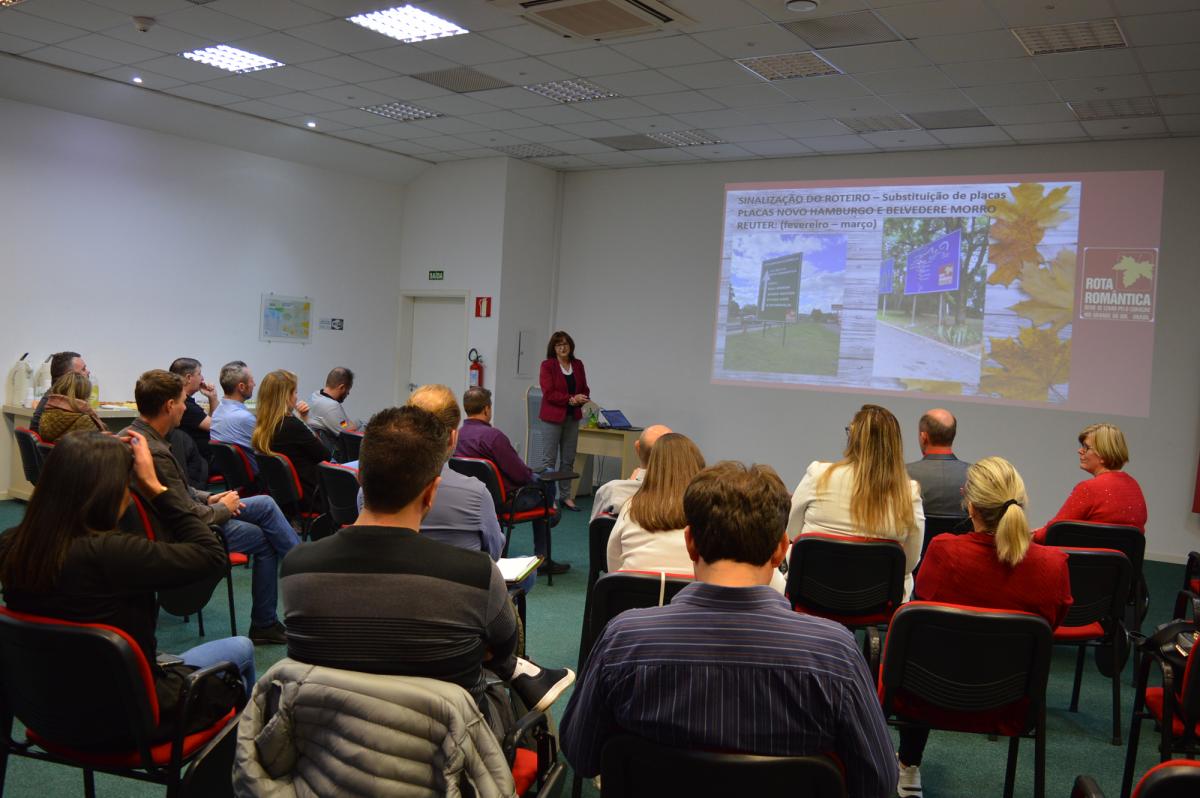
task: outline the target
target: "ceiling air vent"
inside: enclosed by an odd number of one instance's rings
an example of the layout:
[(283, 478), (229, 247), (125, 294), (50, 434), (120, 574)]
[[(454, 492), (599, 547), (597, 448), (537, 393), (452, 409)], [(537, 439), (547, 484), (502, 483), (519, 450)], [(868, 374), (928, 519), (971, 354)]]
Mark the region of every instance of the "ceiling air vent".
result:
[(600, 40), (657, 32), (672, 27), (691, 24), (693, 20), (658, 0), (490, 0), (494, 6), (509, 11), (565, 37)]
[(1079, 121), (1090, 121), (1136, 117), (1156, 116), (1159, 112), (1154, 97), (1136, 97), (1134, 98), (1119, 98), (1104, 100), (1080, 101), (1067, 103)]
[(834, 119), (856, 133), (912, 130), (919, 127), (903, 115), (875, 115), (869, 116), (842, 118)]
[(1012, 28), (1011, 31), (1030, 55), (1036, 55), (1127, 47), (1127, 43), (1115, 18), (1041, 26)]
[(464, 93), (485, 90), (510, 87), (512, 84), (468, 67), (453, 68), (413, 74), (412, 77), (457, 93)]

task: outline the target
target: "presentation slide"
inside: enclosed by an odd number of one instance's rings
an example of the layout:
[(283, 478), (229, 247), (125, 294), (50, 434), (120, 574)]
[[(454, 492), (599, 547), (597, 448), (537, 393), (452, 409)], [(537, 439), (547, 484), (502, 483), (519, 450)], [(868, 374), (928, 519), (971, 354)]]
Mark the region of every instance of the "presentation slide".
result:
[(725, 186), (724, 231), (712, 377), (719, 384), (748, 384), (860, 393), (903, 392), (973, 401), (1047, 407), (1143, 417), (1148, 416), (1164, 173), (1146, 171), (740, 184)]

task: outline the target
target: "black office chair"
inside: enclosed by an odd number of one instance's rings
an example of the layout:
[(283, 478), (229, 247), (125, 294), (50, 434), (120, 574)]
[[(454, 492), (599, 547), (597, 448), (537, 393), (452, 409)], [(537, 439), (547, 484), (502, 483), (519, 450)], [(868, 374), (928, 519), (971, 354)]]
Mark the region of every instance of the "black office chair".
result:
[(658, 798), (662, 796), (745, 796), (786, 795), (790, 798), (845, 798), (847, 793), (844, 775), (840, 766), (828, 756), (761, 756), (748, 754), (702, 751), (670, 747), (631, 735), (617, 735), (606, 741), (601, 754), (601, 773), (602, 793), (605, 798)]
[(260, 476), (267, 487), (269, 493), (274, 499), (287, 519), (300, 527), (301, 538), (308, 538), (315, 524), (324, 514), (315, 510), (304, 510), (304, 490), (294, 465), (288, 456), (277, 453), (268, 455), (262, 452), (256, 453)]
[(589, 523), (589, 568), (585, 593), (585, 602), (583, 616), (584, 629), (581, 639), (579, 662), (581, 668), (585, 655), (583, 649), (590, 617), (594, 586), (600, 575), (607, 572), (607, 543), (616, 520), (613, 516), (599, 516)]
[(359, 432), (343, 431), (337, 435), (337, 449), (336, 453), (338, 461), (342, 463), (346, 463), (356, 461), (359, 459), (363, 433)]
[(922, 561), (932, 539), (941, 534), (964, 534), (970, 532), (973, 528), (969, 517), (954, 515), (925, 515), (924, 534), (921, 553), (921, 559), (913, 571), (914, 579), (918, 572)]
[[(1200, 760), (1171, 760), (1159, 764), (1152, 768), (1142, 777), (1133, 793), (1133, 798), (1196, 798), (1200, 793)], [(1093, 777), (1086, 775), (1079, 775), (1075, 782), (1070, 798), (1105, 798), (1105, 795)]]
[(323, 462), (318, 466), (321, 488), (330, 517), (339, 528), (355, 523), (359, 513), (357, 500), (359, 487), (357, 472), (352, 468), (329, 462)]
[(14, 432), (17, 442), (25, 479), (31, 484), (36, 486), (44, 460), (38, 446), (41, 441), (40, 435), (30, 429), (22, 427), (15, 427)]
[[(1122, 552), (1130, 562), (1132, 569), (1132, 579), (1127, 607), (1126, 628), (1140, 633), (1142, 623), (1148, 611), (1149, 595), (1143, 572), (1145, 536), (1137, 527), (1074, 521), (1061, 521), (1050, 525), (1045, 533), (1045, 544), (1058, 547), (1111, 549)], [(1104, 669), (1108, 665), (1097, 660), (1097, 664)]]
[(213, 464), (222, 475), (228, 489), (236, 491), (243, 497), (259, 493), (254, 471), (249, 456), (240, 446), (220, 441), (210, 439), (210, 448), (213, 458)]

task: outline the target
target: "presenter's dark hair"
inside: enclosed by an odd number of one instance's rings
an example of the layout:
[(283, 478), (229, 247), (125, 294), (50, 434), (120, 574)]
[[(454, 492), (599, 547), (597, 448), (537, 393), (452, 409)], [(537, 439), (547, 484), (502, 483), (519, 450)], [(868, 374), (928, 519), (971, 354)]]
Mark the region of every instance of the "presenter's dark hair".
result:
[(546, 359), (555, 359), (557, 356), (555, 348), (559, 343), (566, 343), (569, 347), (569, 357), (574, 359), (575, 351), (575, 343), (572, 337), (564, 331), (559, 330), (553, 333), (548, 342)]
[(786, 488), (775, 470), (767, 465), (755, 464), (748, 466), (736, 461), (722, 461), (703, 470), (692, 480), (684, 494), (683, 508), (697, 553), (707, 564), (727, 560), (754, 565), (763, 565), (769, 562), (785, 532), (791, 500)]
[(47, 460), (21, 523), (0, 541), (0, 578), (6, 590), (49, 591), (55, 586), (74, 538), (116, 529), (130, 479), (133, 457), (128, 445), (116, 437), (98, 432), (73, 432), (61, 438)]
[(476, 386), (467, 389), (463, 396), (463, 410), (469, 416), (477, 415), (481, 413), (492, 404), (492, 394), (490, 390), (485, 388)]
[(170, 372), (186, 378), (202, 367), (202, 365), (198, 360), (188, 357), (180, 357), (173, 361), (169, 368)]
[(438, 476), (445, 461), (447, 433), (445, 426), (434, 414), (413, 405), (382, 410), (374, 415), (366, 426), (360, 452), (359, 473), (365, 507), (375, 512), (394, 513), (409, 505)]
[(159, 415), (168, 401), (174, 399), (179, 399), (184, 389), (184, 381), (181, 376), (161, 369), (154, 369), (141, 374), (135, 386), (135, 399), (139, 413), (146, 418), (152, 418)]
[(52, 382), (57, 380), (57, 379), (73, 369), (73, 364), (75, 359), (81, 357), (80, 353), (72, 351), (62, 351), (52, 355), (50, 361), (50, 370)]
[(948, 446), (952, 445), (956, 435), (956, 419), (952, 416), (950, 425), (944, 424), (932, 415), (926, 413), (919, 419), (918, 431), (926, 433), (930, 444), (934, 446)]

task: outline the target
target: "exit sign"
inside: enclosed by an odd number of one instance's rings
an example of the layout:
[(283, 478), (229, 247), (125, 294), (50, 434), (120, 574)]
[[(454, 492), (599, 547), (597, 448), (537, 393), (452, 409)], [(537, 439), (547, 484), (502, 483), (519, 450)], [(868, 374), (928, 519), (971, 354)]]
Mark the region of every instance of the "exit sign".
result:
[(444, 280), (444, 270), (430, 270), (428, 273), (428, 281), (440, 281)]

